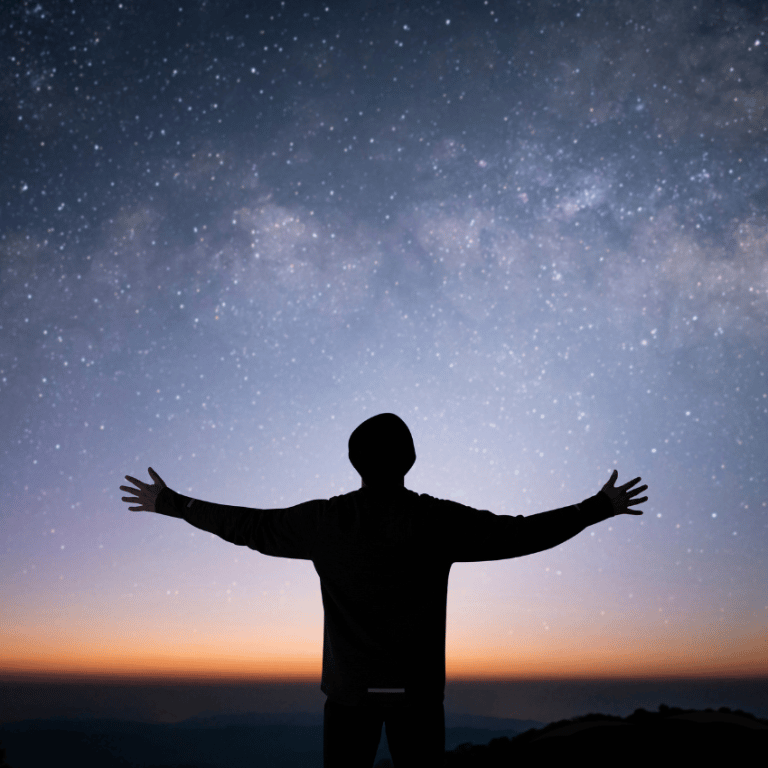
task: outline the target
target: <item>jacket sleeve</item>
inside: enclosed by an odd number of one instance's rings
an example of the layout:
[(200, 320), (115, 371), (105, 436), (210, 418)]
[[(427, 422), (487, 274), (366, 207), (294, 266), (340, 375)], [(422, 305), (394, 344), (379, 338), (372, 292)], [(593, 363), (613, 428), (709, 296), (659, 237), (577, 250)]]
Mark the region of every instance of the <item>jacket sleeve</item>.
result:
[(612, 517), (614, 513), (610, 498), (602, 491), (578, 504), (527, 516), (496, 515), (488, 511), (480, 511), (458, 505), (463, 511), (452, 514), (447, 544), (449, 558), (454, 562), (469, 562), (504, 559), (528, 555), (560, 545), (582, 531), (590, 525)]
[(199, 529), (210, 532), (231, 543), (253, 549), (270, 556), (309, 560), (312, 556), (311, 544), (316, 538), (315, 534), (317, 517), (325, 501), (319, 500), (306, 502), (289, 508), (265, 510), (211, 503), (182, 495), (166, 487), (159, 494), (155, 503), (155, 511), (160, 514), (180, 518)]

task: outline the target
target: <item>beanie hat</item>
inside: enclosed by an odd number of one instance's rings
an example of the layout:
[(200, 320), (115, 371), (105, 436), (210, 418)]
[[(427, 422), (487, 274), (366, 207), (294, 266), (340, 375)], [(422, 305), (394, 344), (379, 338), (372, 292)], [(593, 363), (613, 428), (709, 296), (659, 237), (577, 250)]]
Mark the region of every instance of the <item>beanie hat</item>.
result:
[(383, 413), (372, 417), (360, 424), (351, 434), (348, 447), (350, 461), (367, 485), (379, 485), (401, 480), (410, 469), (417, 458), (411, 433), (404, 421), (392, 413)]

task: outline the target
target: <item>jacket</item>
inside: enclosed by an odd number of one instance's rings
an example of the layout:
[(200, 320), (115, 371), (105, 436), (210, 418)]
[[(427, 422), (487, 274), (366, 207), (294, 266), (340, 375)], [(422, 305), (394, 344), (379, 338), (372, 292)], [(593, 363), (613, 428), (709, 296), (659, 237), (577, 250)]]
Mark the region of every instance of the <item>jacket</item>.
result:
[(444, 700), (446, 617), (449, 572), (453, 562), (473, 562), (514, 558), (556, 547), (589, 526), (614, 515), (611, 499), (602, 491), (578, 504), (528, 516), (498, 515), (399, 487), (383, 491), (365, 487), (327, 500), (313, 500), (283, 509), (256, 509), (212, 503), (188, 497), (165, 487), (157, 497), (155, 509), (161, 514), (182, 518), (192, 525), (239, 546), (246, 546), (268, 556), (312, 560), (320, 581), (325, 616), (321, 689), (330, 699), (353, 706), (412, 706)]

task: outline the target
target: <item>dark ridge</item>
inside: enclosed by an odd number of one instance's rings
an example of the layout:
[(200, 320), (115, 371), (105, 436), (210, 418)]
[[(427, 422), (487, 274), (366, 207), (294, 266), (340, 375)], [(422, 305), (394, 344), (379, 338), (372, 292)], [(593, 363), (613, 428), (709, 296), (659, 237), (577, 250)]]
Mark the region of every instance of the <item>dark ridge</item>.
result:
[(614, 757), (634, 764), (677, 755), (691, 761), (712, 764), (725, 759), (733, 760), (754, 753), (755, 749), (768, 747), (768, 722), (749, 713), (724, 707), (717, 710), (686, 710), (661, 704), (657, 713), (640, 708), (626, 718), (594, 713), (552, 723), (540, 729), (532, 729), (513, 738), (494, 738), (486, 745), (462, 744), (446, 754), (445, 768), (502, 768), (507, 768), (522, 759), (572, 759), (576, 755)]

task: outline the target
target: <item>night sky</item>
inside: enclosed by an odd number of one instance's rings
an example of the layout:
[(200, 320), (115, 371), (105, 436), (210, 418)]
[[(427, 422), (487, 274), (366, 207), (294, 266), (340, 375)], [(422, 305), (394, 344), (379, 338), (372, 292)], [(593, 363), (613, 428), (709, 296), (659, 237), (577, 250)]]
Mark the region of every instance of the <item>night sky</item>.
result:
[(0, 602), (3, 673), (243, 676), (320, 679), (323, 617), (318, 577), (310, 562), (273, 558), (225, 542), (179, 520), (128, 510), (119, 488), (128, 474), (148, 482), (150, 465), (179, 493), (227, 504), (273, 509), (348, 492), (361, 484), (346, 455), (349, 433), (379, 411), (401, 415), (413, 433), (418, 458), (405, 486), (503, 515), (528, 515), (580, 501), (598, 492), (616, 467), (619, 485), (639, 475), (649, 487), (643, 517), (621, 516), (589, 528), (562, 546), (523, 559), (453, 565), (448, 598), (448, 679), (514, 676), (737, 676), (768, 674), (768, 525), (768, 121), (768, 12), (762, 3), (728, 2), (362, 2), (33, 2), (10, 3), (0, 30), (0, 428), (2, 432)]

